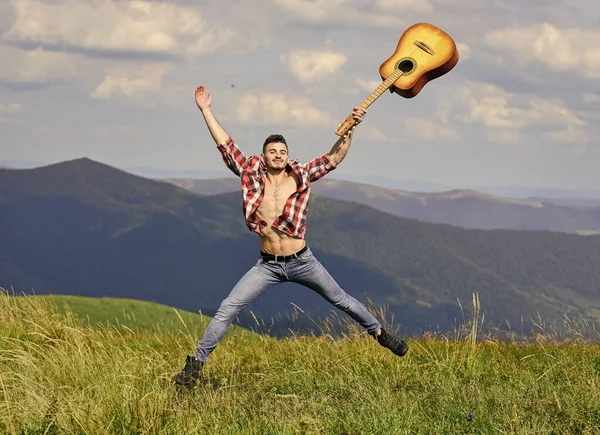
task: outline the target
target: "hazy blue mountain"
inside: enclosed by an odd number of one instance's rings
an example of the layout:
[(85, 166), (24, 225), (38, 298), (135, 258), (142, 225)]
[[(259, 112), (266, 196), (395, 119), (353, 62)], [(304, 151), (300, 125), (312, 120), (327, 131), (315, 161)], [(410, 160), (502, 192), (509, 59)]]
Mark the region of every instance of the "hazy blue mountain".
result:
[(235, 178), (231, 172), (226, 170), (221, 171), (205, 170), (168, 170), (158, 169), (142, 166), (136, 166), (132, 167), (126, 167), (121, 169), (135, 175), (153, 179), (178, 178), (204, 179), (223, 178)]
[[(453, 190), (474, 190), (496, 196), (509, 198), (536, 199), (559, 205), (576, 205), (589, 206), (588, 202), (595, 204), (600, 200), (600, 189), (569, 189), (556, 187), (534, 186), (522, 186), (515, 184), (503, 186), (469, 185), (452, 185), (415, 179), (397, 179), (374, 174), (352, 175), (347, 175), (343, 178), (339, 178), (333, 172), (328, 178), (387, 188), (421, 193), (426, 192), (439, 192)], [(180, 178), (201, 179), (235, 178), (228, 170), (204, 170), (200, 169), (176, 170), (143, 166), (127, 166), (119, 168), (127, 172), (140, 176), (153, 179)], [(0, 166), (5, 166), (22, 169), (34, 168), (52, 164), (48, 162), (24, 160), (0, 160)], [(569, 201), (578, 199), (583, 201)]]
[(397, 189), (406, 191), (421, 192), (437, 192), (451, 190), (455, 187), (443, 184), (431, 182), (412, 179), (394, 179), (378, 175), (347, 175), (343, 178), (338, 178), (333, 172), (329, 179), (336, 179), (344, 181), (348, 181), (380, 187), (392, 189)]
[[(600, 233), (600, 202), (594, 206), (593, 200), (588, 200), (589, 207), (583, 208), (579, 205), (558, 205), (539, 199), (502, 198), (471, 190), (455, 190), (440, 192), (413, 192), (395, 189), (390, 189), (346, 181), (325, 178), (313, 184), (313, 192), (319, 195), (346, 201), (361, 203), (395, 215), (435, 223), (443, 223), (468, 228), (493, 229), (546, 230), (585, 234)], [(164, 180), (193, 192), (204, 195), (212, 195), (241, 190), (239, 179), (233, 178), (203, 180), (191, 179), (170, 179)], [(580, 202), (584, 200), (569, 200)]]
[(473, 186), (472, 189), (498, 196), (506, 197), (525, 198), (533, 197), (567, 199), (600, 199), (600, 189), (569, 189), (546, 187), (536, 187), (513, 185), (508, 186)]
[(10, 160), (4, 160), (0, 159), (0, 166), (4, 167), (22, 169), (27, 169), (47, 165), (47, 163), (42, 161), (38, 161), (20, 160), (16, 159)]
[[(79, 159), (30, 170), (0, 170), (0, 285), (22, 291), (89, 296), (111, 296), (152, 301), (190, 310), (202, 310), (210, 315), (242, 275), (258, 260), (257, 238), (244, 225), (239, 192), (201, 197), (171, 184), (142, 178), (88, 159)], [(600, 236), (585, 237), (544, 231), (472, 230), (398, 217), (361, 204), (316, 195), (312, 198), (307, 240), (316, 255), (349, 293), (364, 301), (368, 295), (377, 305), (385, 304), (405, 331), (452, 327), (463, 320), (458, 301), (467, 307), (474, 291), (479, 293), (487, 325), (520, 327), (539, 313), (545, 319), (561, 319), (564, 314), (596, 319), (600, 308)], [(293, 312), (292, 301), (316, 319), (330, 312), (331, 307), (308, 289), (290, 283), (269, 291), (255, 302), (241, 318), (248, 319), (251, 310), (268, 324), (273, 315), (276, 324), (289, 326), (289, 322), (276, 320)], [(300, 314), (299, 327), (310, 323), (306, 314)]]

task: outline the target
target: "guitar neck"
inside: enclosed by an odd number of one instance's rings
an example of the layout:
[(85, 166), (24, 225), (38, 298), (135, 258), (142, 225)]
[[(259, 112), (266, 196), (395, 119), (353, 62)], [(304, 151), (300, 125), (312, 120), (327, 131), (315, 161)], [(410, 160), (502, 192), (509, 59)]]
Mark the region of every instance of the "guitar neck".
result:
[(366, 109), (378, 98), (387, 90), (389, 89), (391, 85), (395, 82), (405, 73), (398, 69), (391, 74), (378, 86), (378, 88), (371, 93), (360, 105), (362, 108)]
[[(371, 104), (397, 81), (404, 73), (404, 72), (398, 69), (391, 74), (379, 85), (377, 89), (370, 94), (363, 102), (360, 106), (366, 110)], [(351, 114), (339, 125), (335, 132), (339, 136), (344, 136), (355, 127), (356, 123)]]

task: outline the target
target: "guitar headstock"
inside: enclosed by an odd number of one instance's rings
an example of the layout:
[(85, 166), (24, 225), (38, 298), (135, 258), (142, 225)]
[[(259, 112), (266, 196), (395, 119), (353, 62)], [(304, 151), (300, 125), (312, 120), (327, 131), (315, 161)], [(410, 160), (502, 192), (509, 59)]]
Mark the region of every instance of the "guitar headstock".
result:
[(352, 130), (356, 127), (356, 122), (352, 116), (350, 115), (339, 125), (335, 132), (335, 134), (341, 137), (345, 136)]

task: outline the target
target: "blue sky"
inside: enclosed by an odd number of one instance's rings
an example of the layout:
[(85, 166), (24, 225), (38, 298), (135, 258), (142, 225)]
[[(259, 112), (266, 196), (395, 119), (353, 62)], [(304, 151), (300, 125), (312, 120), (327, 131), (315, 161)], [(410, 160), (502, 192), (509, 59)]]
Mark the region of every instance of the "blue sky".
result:
[(410, 100), (386, 92), (372, 105), (357, 132), (349, 155), (336, 171), (336, 176), (376, 174), (397, 179), (411, 178), (450, 185), (502, 185), (513, 184), (575, 188), (600, 188), (600, 141), (600, 3), (589, 0), (222, 0), (218, 1), (8, 0), (0, 3), (0, 159), (51, 163), (85, 156), (118, 167), (144, 166), (176, 170), (223, 170), (223, 165), (193, 100), (195, 86), (202, 83), (214, 94), (213, 112), (247, 154), (259, 153), (263, 139), (275, 131), (287, 137), (292, 158), (307, 160), (327, 152), (335, 141), (334, 128), (380, 84), (379, 66), (392, 54), (403, 31), (415, 22), (429, 22), (448, 32), (458, 44), (461, 60), (450, 73), (427, 84), (418, 96)]

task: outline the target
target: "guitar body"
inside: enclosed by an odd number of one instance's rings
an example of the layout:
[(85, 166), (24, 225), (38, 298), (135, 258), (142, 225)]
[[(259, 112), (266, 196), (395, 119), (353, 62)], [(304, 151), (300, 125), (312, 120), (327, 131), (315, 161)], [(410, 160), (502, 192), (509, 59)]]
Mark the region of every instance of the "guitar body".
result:
[(427, 23), (418, 23), (408, 28), (399, 40), (396, 50), (393, 55), (382, 64), (379, 70), (379, 74), (384, 80), (397, 70), (400, 69), (405, 73), (390, 86), (389, 90), (407, 98), (412, 98), (420, 92), (426, 83), (447, 73), (458, 63), (459, 55), (455, 43), (451, 37), (439, 28)]
[[(411, 26), (401, 36), (394, 54), (380, 66), (379, 73), (383, 81), (363, 102), (361, 106), (366, 109), (384, 92), (388, 89), (406, 98), (411, 98), (417, 95), (428, 82), (447, 73), (457, 64), (459, 57), (456, 45), (452, 38), (442, 30), (430, 24), (424, 23), (419, 23)], [(334, 132), (339, 136), (345, 136), (356, 127), (356, 122), (350, 114), (339, 126)]]

